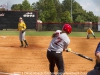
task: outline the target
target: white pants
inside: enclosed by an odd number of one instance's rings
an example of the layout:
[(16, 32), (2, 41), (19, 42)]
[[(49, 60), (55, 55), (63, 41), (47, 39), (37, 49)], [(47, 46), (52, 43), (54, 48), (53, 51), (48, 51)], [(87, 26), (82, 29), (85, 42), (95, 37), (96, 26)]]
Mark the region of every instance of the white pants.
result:
[[(90, 35), (91, 34), (87, 33), (87, 36), (90, 37)], [(94, 36), (94, 32), (90, 33)]]
[(19, 36), (19, 40), (21, 41), (25, 40), (25, 32), (22, 33), (22, 31), (20, 31)]

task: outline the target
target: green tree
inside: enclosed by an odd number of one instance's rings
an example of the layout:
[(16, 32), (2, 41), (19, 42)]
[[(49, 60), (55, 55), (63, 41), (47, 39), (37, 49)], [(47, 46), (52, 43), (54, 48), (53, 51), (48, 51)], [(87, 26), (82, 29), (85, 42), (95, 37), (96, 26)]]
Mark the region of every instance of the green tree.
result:
[(53, 0), (54, 2), (57, 13), (57, 22), (61, 22), (61, 19), (60, 19), (62, 11), (61, 4), (59, 1), (60, 0)]
[(11, 8), (11, 10), (21, 10), (21, 6), (23, 5), (20, 4), (13, 4)]
[(93, 21), (94, 23), (94, 16), (93, 12), (89, 11), (90, 12), (87, 12), (88, 17), (87, 20), (89, 21)]
[(6, 11), (6, 9), (4, 8), (0, 8), (0, 11)]
[[(42, 21), (43, 19), (43, 22), (66, 22), (65, 18), (64, 20), (63, 17), (65, 16), (62, 16), (67, 10), (70, 14), (69, 19), (71, 15), (71, 2), (72, 4), (72, 18), (71, 22), (84, 22), (82, 21), (86, 22), (89, 21), (96, 22), (97, 20), (97, 16), (94, 16), (93, 12), (86, 12), (86, 10), (84, 10), (80, 4), (74, 0), (65, 0), (61, 3), (60, 4), (59, 0), (40, 0), (37, 2), (32, 4), (33, 8), (38, 11), (39, 15), (39, 17)], [(62, 17), (62, 19), (60, 18)]]
[(80, 22), (78, 23), (84, 22), (84, 19), (83, 21), (82, 16), (78, 15), (76, 19), (75, 18), (75, 22)]
[(75, 19), (76, 19), (78, 15), (82, 15), (83, 11), (82, 7), (78, 4), (80, 3), (77, 3), (75, 0), (72, 5), (72, 9), (73, 21), (75, 21)]
[(11, 10), (33, 10), (32, 5), (30, 5), (30, 3), (26, 0), (25, 0), (21, 3), (23, 4), (14, 4), (11, 6)]
[(33, 10), (33, 8), (32, 7), (28, 1), (29, 0), (24, 0), (22, 3), (22, 8), (20, 9), (25, 10)]
[(45, 22), (45, 13), (44, 15), (45, 11), (45, 8), (44, 10), (45, 6), (44, 1), (46, 0), (39, 0), (39, 2), (33, 3), (32, 4), (32, 8), (36, 11), (38, 11), (38, 19), (43, 20), (41, 21)]
[(63, 16), (61, 18), (61, 22), (68, 23), (72, 22), (69, 11), (64, 11), (66, 12), (63, 12), (61, 16)]
[(33, 8), (39, 12), (39, 19), (40, 19), (44, 22), (57, 22), (57, 14), (54, 2), (52, 1), (54, 0), (39, 0), (39, 2), (36, 2), (36, 4), (33, 3), (34, 8), (33, 6)]
[(63, 1), (62, 2), (62, 10), (63, 12), (67, 11), (71, 11), (71, 0), (65, 0)]

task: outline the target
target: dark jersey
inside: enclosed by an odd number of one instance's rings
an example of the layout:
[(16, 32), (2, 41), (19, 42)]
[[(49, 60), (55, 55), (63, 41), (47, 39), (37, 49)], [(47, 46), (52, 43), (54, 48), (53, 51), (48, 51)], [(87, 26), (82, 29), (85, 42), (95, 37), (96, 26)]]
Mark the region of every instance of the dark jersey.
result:
[(100, 52), (100, 42), (99, 42), (95, 52), (95, 54), (99, 52)]

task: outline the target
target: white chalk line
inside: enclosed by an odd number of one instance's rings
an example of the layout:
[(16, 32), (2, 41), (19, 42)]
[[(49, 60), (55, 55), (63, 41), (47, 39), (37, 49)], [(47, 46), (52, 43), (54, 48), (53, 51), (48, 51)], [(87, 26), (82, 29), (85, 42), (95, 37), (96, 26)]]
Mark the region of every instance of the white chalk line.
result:
[(0, 74), (9, 75), (20, 75), (22, 74), (12, 73), (0, 72)]

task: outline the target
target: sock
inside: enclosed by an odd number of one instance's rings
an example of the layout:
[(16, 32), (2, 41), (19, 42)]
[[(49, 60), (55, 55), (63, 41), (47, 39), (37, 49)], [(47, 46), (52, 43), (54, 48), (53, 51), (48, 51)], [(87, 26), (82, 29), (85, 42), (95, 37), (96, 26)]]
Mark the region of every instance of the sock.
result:
[(28, 44), (26, 40), (25, 39), (24, 41), (27, 46)]
[(96, 38), (95, 35), (94, 38)]
[(20, 41), (22, 46), (23, 46), (23, 41)]

